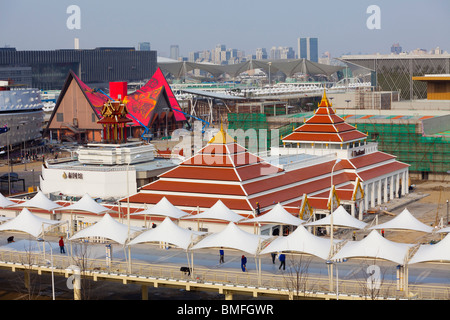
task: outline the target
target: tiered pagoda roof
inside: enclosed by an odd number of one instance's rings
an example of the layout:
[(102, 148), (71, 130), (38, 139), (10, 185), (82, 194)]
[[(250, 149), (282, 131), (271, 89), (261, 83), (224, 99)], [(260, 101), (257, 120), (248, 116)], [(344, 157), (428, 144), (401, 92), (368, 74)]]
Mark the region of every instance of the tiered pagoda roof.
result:
[[(159, 179), (141, 188), (138, 194), (130, 196), (130, 203), (137, 203), (155, 204), (164, 196), (174, 205), (186, 211), (206, 210), (220, 200), (229, 208), (245, 216), (251, 215), (259, 203), (261, 212), (265, 212), (278, 203), (285, 204), (296, 203), (306, 194), (324, 192), (330, 188), (330, 175), (334, 160), (314, 166), (314, 170), (308, 167), (287, 171), (277, 166), (270, 164), (260, 157), (249, 152), (243, 147), (236, 143), (234, 139), (221, 129), (206, 146), (193, 156), (187, 159), (174, 168), (160, 175)], [(334, 174), (334, 180), (336, 184), (350, 185), (355, 176), (347, 173), (343, 171)]]
[(302, 142), (327, 143), (341, 143), (361, 140), (367, 138), (367, 135), (359, 131), (354, 127), (346, 123), (342, 118), (335, 114), (331, 103), (328, 99), (325, 90), (323, 96), (314, 115), (310, 118), (302, 125), (294, 130), (291, 134), (283, 138), (283, 142), (289, 142), (298, 143)]
[[(287, 207), (292, 207), (290, 212), (299, 212), (304, 196), (308, 197), (309, 204), (314, 208), (327, 210), (332, 188), (339, 199), (351, 201), (358, 189), (358, 184), (389, 173), (404, 169), (408, 165), (397, 161), (394, 156), (378, 151), (360, 155), (347, 159), (342, 159), (335, 167), (336, 159), (325, 158), (315, 164), (305, 165), (286, 169), (270, 164), (260, 157), (247, 151), (221, 128), (208, 144), (193, 156), (187, 159), (174, 168), (160, 175), (158, 180), (142, 187), (139, 192), (130, 197), (130, 203), (156, 205), (164, 196), (174, 205), (185, 211), (203, 211), (211, 207), (220, 199), (230, 209), (245, 216), (250, 216), (259, 205), (262, 214), (278, 203)], [(327, 141), (348, 142), (365, 139), (366, 135), (358, 131), (335, 114), (325, 94), (315, 115), (283, 140), (321, 142)], [(333, 182), (335, 187), (331, 188), (331, 174), (334, 165)], [(293, 140), (292, 135), (302, 135), (301, 140)]]

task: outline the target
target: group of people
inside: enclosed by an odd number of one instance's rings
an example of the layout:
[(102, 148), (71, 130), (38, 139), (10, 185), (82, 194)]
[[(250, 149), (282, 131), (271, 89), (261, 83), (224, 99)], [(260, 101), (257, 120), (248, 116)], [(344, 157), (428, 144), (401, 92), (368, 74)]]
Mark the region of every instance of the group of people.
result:
[[(246, 265), (247, 263), (247, 259), (245, 255), (242, 255), (241, 260), (241, 268), (243, 272), (246, 272), (247, 270)], [(282, 267), (284, 271), (285, 269), (285, 254), (279, 254), (279, 258), (280, 264), (279, 269), (280, 271)], [(224, 251), (222, 247), (219, 251), (219, 257), (220, 255), (219, 262), (220, 264), (224, 263)], [(274, 253), (271, 254), (273, 264), (275, 264), (276, 254)]]

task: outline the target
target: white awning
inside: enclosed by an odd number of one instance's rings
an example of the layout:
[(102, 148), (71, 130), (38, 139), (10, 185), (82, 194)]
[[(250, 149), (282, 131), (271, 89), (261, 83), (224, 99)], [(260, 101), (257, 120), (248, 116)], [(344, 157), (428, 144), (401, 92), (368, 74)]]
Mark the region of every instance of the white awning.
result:
[(198, 214), (194, 215), (191, 215), (181, 218), (186, 220), (191, 219), (207, 219), (227, 221), (236, 223), (246, 218), (238, 214), (231, 210), (219, 199), (212, 207)]
[(427, 233), (431, 233), (434, 229), (434, 228), (425, 224), (421, 222), (417, 219), (405, 208), (400, 214), (389, 221), (381, 224), (370, 227), (371, 230), (378, 229), (378, 230), (383, 229), (390, 229), (411, 230), (418, 231)]
[(284, 209), (282, 205), (278, 203), (275, 207), (268, 212), (257, 217), (250, 219), (242, 221), (240, 222), (247, 223), (254, 223), (252, 222), (267, 223), (298, 226), (306, 221), (301, 219), (294, 216), (285, 209)]
[[(330, 251), (330, 240), (325, 238), (318, 237), (312, 234), (304, 228), (301, 224), (290, 235), (277, 237), (262, 250), (259, 254), (263, 254), (275, 252), (292, 252), (303, 253), (313, 255), (326, 260), (328, 259)], [(335, 240), (332, 242), (336, 243), (341, 240)]]
[(377, 230), (372, 230), (367, 237), (359, 241), (348, 241), (332, 258), (332, 260), (336, 260), (352, 258), (360, 258), (381, 259), (391, 261), (403, 265), (405, 264), (405, 260), (409, 249), (415, 245), (413, 244), (399, 243), (388, 240), (380, 235)]
[[(112, 240), (120, 244), (125, 244), (128, 238), (128, 225), (120, 223), (114, 219), (107, 213), (101, 218), (101, 220), (90, 226), (81, 230), (72, 236), (69, 240), (74, 240), (83, 238), (94, 237), (100, 237)], [(142, 231), (142, 228), (130, 227), (130, 237), (136, 232)]]
[(91, 196), (86, 193), (80, 200), (73, 204), (66, 207), (62, 207), (55, 210), (62, 211), (78, 211), (89, 212), (97, 214), (101, 214), (105, 213), (110, 210), (110, 209), (103, 206), (96, 202)]
[[(346, 227), (360, 229), (364, 229), (368, 224), (357, 219), (351, 215), (344, 209), (341, 204), (331, 215), (333, 216), (333, 226), (338, 227)], [(327, 226), (331, 225), (331, 219), (329, 214), (328, 216), (316, 221), (304, 224), (306, 226), (322, 226), (327, 225)]]
[(249, 233), (243, 230), (238, 227), (232, 222), (230, 222), (225, 229), (220, 232), (209, 235), (200, 241), (192, 247), (192, 251), (193, 250), (205, 248), (218, 248), (222, 247), (227, 248), (238, 250), (246, 252), (250, 254), (256, 254), (259, 250), (260, 244), (269, 237)]
[(43, 191), (38, 191), (35, 196), (31, 199), (19, 204), (16, 204), (11, 207), (32, 208), (37, 208), (45, 210), (50, 211), (60, 208), (61, 208), (61, 206), (47, 198), (42, 192)]
[(194, 231), (182, 228), (175, 224), (170, 218), (166, 217), (163, 222), (156, 227), (148, 230), (142, 233), (132, 240), (130, 241), (128, 245), (133, 245), (141, 243), (154, 242), (166, 242), (186, 250), (197, 238), (206, 233)]
[(150, 208), (142, 211), (136, 212), (130, 215), (142, 215), (159, 216), (163, 216), (170, 217), (175, 219), (179, 219), (184, 216), (188, 215), (189, 214), (176, 207), (169, 202), (166, 197), (163, 197), (157, 204)]
[(11, 206), (16, 205), (16, 203), (10, 200), (4, 196), (4, 195), (0, 193), (0, 206), (1, 208), (5, 208)]
[(417, 251), (407, 264), (412, 264), (422, 262), (441, 261), (450, 262), (450, 233), (443, 239), (435, 244), (420, 245)]
[(39, 237), (43, 233), (50, 227), (57, 224), (61, 223), (61, 221), (55, 220), (51, 220), (39, 217), (31, 213), (27, 208), (23, 208), (19, 215), (13, 219), (6, 222), (0, 225), (0, 231), (19, 231), (27, 233), (35, 237)]

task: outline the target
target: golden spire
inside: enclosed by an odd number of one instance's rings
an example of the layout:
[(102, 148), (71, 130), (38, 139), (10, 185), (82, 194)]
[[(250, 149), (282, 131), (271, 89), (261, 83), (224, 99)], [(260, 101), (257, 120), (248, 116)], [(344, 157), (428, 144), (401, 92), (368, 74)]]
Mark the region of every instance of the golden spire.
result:
[(330, 101), (328, 99), (326, 95), (326, 89), (324, 86), (324, 91), (321, 102), (320, 102), (318, 106), (321, 107), (331, 107), (332, 105)]
[(235, 140), (228, 134), (225, 131), (224, 132), (222, 120), (221, 122), (220, 131), (208, 142), (211, 143), (216, 143), (225, 144), (235, 142)]

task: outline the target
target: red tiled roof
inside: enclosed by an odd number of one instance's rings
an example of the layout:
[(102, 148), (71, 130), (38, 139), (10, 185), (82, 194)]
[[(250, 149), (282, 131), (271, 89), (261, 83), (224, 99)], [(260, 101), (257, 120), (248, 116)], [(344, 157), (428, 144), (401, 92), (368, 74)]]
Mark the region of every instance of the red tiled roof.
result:
[(348, 160), (356, 169), (358, 169), (371, 165), (393, 159), (395, 159), (395, 156), (381, 152), (376, 152), (368, 154), (361, 156), (356, 157)]
[(319, 133), (299, 132), (294, 132), (283, 138), (283, 141), (288, 142), (294, 141), (322, 142), (342, 142), (342, 141), (337, 133)]
[(410, 165), (396, 161), (391, 163), (373, 168), (365, 171), (359, 172), (357, 172), (357, 175), (362, 179), (360, 180), (366, 181), (374, 178), (380, 176), (399, 170), (400, 170), (410, 166)]
[(337, 116), (331, 106), (331, 104), (326, 97), (325, 92), (324, 94), (318, 108), (312, 117), (305, 121), (305, 124), (297, 128), (293, 132), (282, 139), (285, 142), (298, 142), (302, 141), (315, 142), (345, 142), (364, 139), (368, 136), (359, 131), (354, 127), (346, 123), (341, 117)]
[[(234, 210), (238, 210), (251, 211), (252, 209), (248, 204), (247, 200), (243, 199), (234, 199), (215, 197), (205, 197), (192, 195), (186, 196), (179, 196), (159, 194), (138, 193), (131, 196), (130, 199), (130, 203), (138, 203), (155, 204), (159, 202), (163, 198), (161, 197), (166, 197), (169, 202), (175, 206), (196, 208), (197, 206), (201, 208), (210, 208), (220, 199), (229, 209)], [(121, 200), (121, 202), (126, 202), (126, 198), (125, 200)]]
[(193, 193), (213, 194), (226, 195), (235, 195), (244, 196), (246, 195), (244, 191), (240, 185), (232, 184), (234, 185), (227, 184), (205, 183), (191, 182), (169, 181), (160, 179), (149, 184), (141, 188), (141, 190), (148, 191), (167, 191), (180, 192), (188, 194)]
[(264, 162), (261, 158), (248, 152), (242, 152), (234, 154), (198, 154), (184, 161), (181, 165), (196, 165), (203, 166), (208, 165), (212, 166), (229, 167), (246, 165), (260, 162)]
[(235, 181), (239, 181), (239, 178), (235, 172), (234, 168), (206, 167), (188, 166), (179, 166), (162, 174), (160, 177), (169, 178), (194, 179), (212, 180)]

